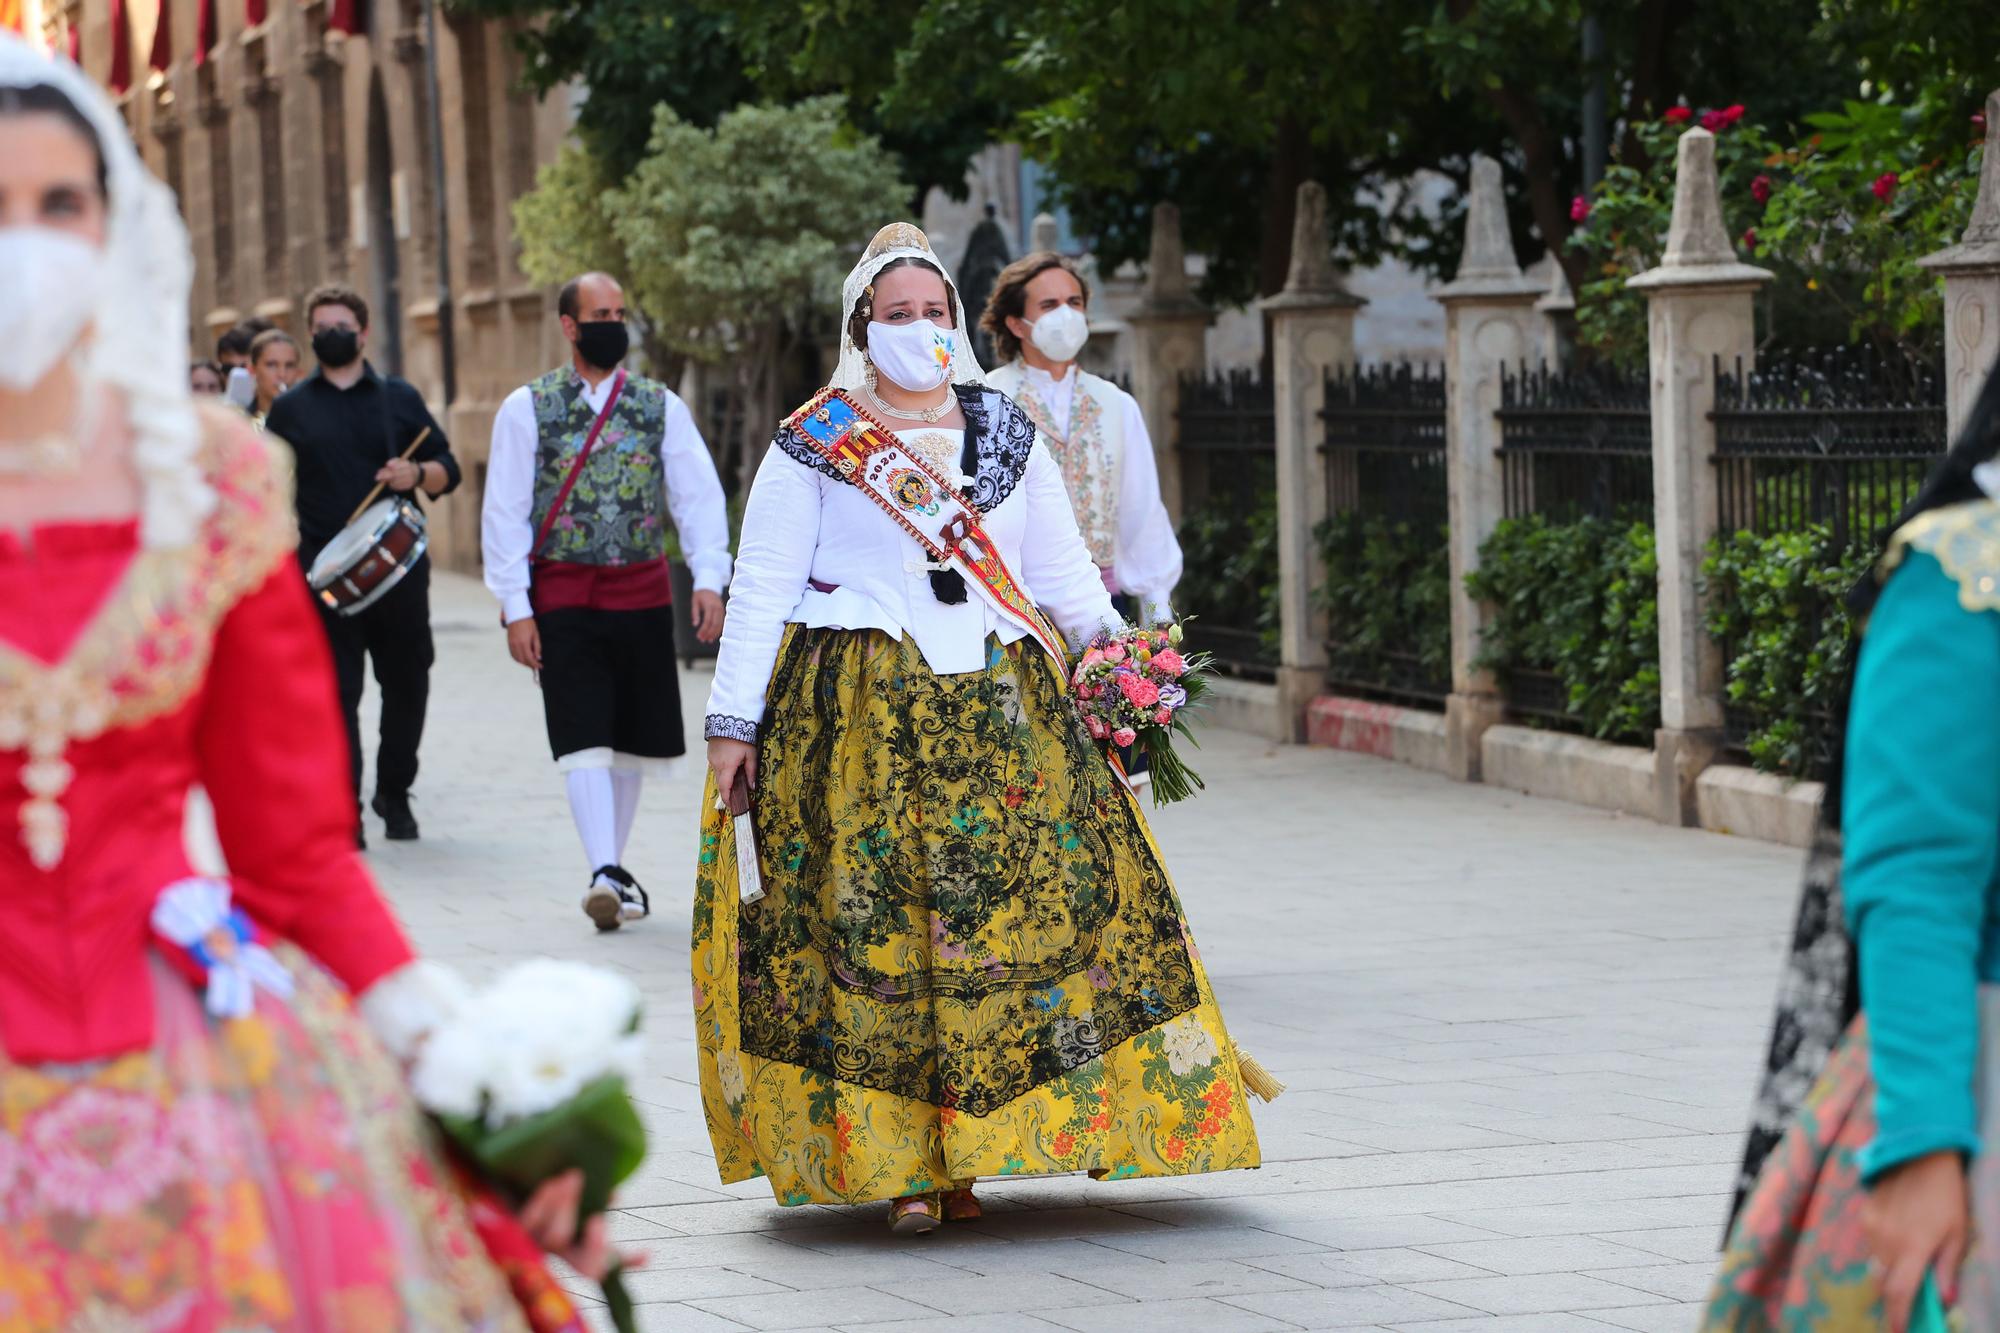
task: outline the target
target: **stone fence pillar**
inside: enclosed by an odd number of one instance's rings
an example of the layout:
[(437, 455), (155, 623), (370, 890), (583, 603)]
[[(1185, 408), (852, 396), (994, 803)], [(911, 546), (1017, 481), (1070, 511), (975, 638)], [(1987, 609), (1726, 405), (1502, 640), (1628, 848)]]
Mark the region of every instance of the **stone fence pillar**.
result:
[(1922, 266), (1941, 275), (1944, 283), (1948, 431), (1954, 442), (1987, 376), (2000, 358), (2000, 89), (1987, 97), (1985, 150), (1975, 206), (1960, 243), (1920, 260)]
[(1502, 715), (1502, 701), (1492, 674), (1475, 666), (1491, 610), (1466, 592), (1464, 577), (1478, 566), (1478, 550), (1503, 516), (1504, 488), (1498, 449), (1502, 366), (1535, 359), (1543, 343), (1542, 319), (1534, 307), (1547, 288), (1524, 274), (1516, 258), (1507, 219), (1499, 163), (1483, 156), (1474, 157), (1462, 260), (1456, 278), (1434, 295), (1446, 307), (1446, 453), (1450, 532), (1452, 687), (1446, 710), (1448, 772), (1465, 781), (1481, 777), (1480, 738)]
[(1153, 440), (1164, 502), (1177, 526), (1183, 515), (1177, 412), (1180, 376), (1206, 367), (1205, 333), (1211, 313), (1193, 297), (1185, 262), (1178, 207), (1164, 202), (1154, 208), (1149, 266), (1142, 304), (1128, 319), (1133, 340), (1132, 390)]
[(1714, 363), (1752, 365), (1755, 351), (1754, 298), (1771, 273), (1739, 261), (1722, 220), (1712, 133), (1695, 127), (1679, 140), (1675, 199), (1667, 247), (1661, 264), (1627, 283), (1648, 298), (1662, 717), (1655, 743), (1656, 818), (1667, 825), (1690, 826), (1696, 821), (1695, 781), (1722, 748), (1724, 665), (1720, 648), (1706, 629), (1702, 564), (1719, 524), (1714, 421)]
[(1541, 361), (1554, 370), (1567, 362), (1576, 331), (1576, 303), (1566, 273), (1551, 255), (1546, 262), (1550, 277), (1548, 290), (1534, 305), (1542, 320), (1542, 341), (1538, 350)]
[(1353, 361), (1355, 319), (1363, 301), (1346, 291), (1332, 264), (1326, 192), (1318, 182), (1307, 181), (1298, 190), (1289, 274), (1284, 290), (1260, 303), (1271, 317), (1279, 545), (1281, 650), (1278, 684), (1282, 723), (1293, 742), (1304, 740), (1306, 707), (1324, 688), (1326, 620), (1320, 597), (1325, 572), (1315, 532), (1327, 513), (1326, 459), (1322, 447), (1325, 433), (1320, 414), (1328, 370)]

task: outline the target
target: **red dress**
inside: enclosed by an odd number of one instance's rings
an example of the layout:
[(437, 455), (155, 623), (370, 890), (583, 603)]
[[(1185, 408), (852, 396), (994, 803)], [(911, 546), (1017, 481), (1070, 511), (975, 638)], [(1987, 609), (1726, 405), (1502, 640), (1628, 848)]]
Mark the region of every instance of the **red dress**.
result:
[[(477, 1238), (464, 1200), (391, 1060), (358, 1020), (349, 1000), (411, 959), (411, 950), (353, 847), (355, 816), (328, 649), (296, 566), (288, 484), (278, 454), (246, 425), (212, 418), (204, 465), (221, 499), (193, 548), (143, 550), (133, 523), (44, 527), (28, 543), (0, 537), (0, 940), (0, 1331), (79, 1328), (522, 1329), (522, 1313)], [(216, 1020), (204, 1010), (190, 956), (156, 938), (149, 921), (161, 890), (193, 875), (182, 841), (185, 798), (196, 782), (211, 795), (234, 898), (291, 973), (290, 995), (260, 992), (248, 1016)]]

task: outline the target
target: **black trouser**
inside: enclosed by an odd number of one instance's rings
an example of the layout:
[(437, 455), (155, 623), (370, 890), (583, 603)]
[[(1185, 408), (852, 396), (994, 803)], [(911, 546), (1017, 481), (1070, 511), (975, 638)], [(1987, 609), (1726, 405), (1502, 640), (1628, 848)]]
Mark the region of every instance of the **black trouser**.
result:
[(376, 793), (407, 794), (418, 774), (418, 752), (426, 716), (429, 672), (435, 658), (428, 604), (429, 560), (421, 560), (401, 582), (370, 607), (354, 616), (341, 616), (322, 606), (321, 611), (332, 649), (342, 709), (347, 729), (354, 788), (359, 801), (363, 756), (358, 714), (369, 662), (381, 696), (379, 745), (376, 762)]

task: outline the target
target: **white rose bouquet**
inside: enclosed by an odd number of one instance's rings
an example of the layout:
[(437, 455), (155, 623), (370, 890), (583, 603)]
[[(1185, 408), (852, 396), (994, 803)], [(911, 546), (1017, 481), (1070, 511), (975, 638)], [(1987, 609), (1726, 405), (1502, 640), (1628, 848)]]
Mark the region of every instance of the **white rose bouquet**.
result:
[[(606, 1211), (615, 1187), (633, 1173), (646, 1155), (645, 1133), (626, 1086), (639, 1066), (641, 998), (635, 985), (620, 975), (582, 964), (540, 958), (511, 968), (429, 1033), (411, 1068), (411, 1086), (417, 1099), (486, 1179), (523, 1199), (548, 1180), (578, 1168), (583, 1174), (580, 1221)], [(603, 1282), (616, 1327), (628, 1333), (635, 1327), (620, 1270), (614, 1266)]]

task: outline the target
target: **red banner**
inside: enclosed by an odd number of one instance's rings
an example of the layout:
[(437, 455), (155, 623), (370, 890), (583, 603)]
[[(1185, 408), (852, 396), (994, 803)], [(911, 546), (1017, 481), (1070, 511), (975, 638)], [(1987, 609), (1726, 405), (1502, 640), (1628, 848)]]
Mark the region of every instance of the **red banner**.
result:
[(269, 11), (269, 7), (264, 0), (243, 0), (243, 22), (253, 28), (264, 21), (264, 15)]
[(328, 19), (328, 28), (350, 34), (360, 34), (366, 31), (366, 11), (362, 0), (331, 0)]
[(166, 71), (172, 63), (173, 55), (171, 0), (160, 0), (149, 57), (149, 69), (156, 71)]
[(193, 61), (198, 66), (205, 64), (217, 40), (215, 6), (215, 0), (197, 0), (196, 34)]
[(109, 28), (112, 52), (107, 85), (112, 94), (124, 94), (131, 85), (130, 33), (125, 0), (109, 0)]

